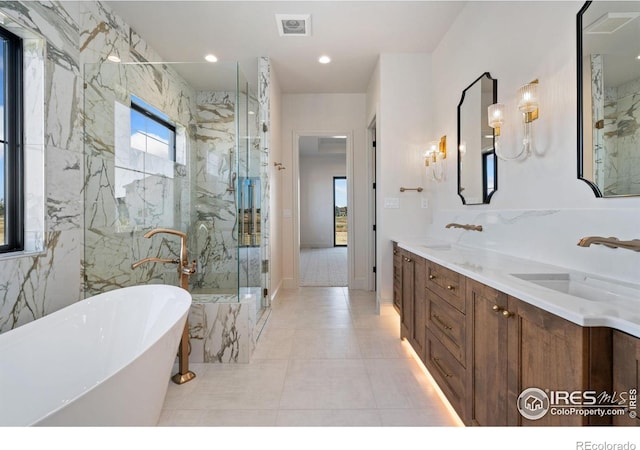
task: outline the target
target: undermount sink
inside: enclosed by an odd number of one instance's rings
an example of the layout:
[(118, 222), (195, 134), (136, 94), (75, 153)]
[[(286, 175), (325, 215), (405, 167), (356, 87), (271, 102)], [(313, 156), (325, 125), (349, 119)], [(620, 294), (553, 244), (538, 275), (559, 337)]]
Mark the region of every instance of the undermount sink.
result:
[(640, 286), (630, 284), (613, 280), (607, 280), (598, 278), (583, 274), (563, 273), (526, 273), (524, 274), (510, 274), (513, 276), (522, 280), (559, 292), (591, 301), (608, 303), (617, 302), (640, 301)]

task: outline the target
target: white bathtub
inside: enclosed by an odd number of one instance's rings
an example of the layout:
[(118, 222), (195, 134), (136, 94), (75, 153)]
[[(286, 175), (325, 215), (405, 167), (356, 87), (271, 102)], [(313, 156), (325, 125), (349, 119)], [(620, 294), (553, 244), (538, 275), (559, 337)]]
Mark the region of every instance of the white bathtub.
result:
[(152, 426), (157, 424), (164, 400), (181, 335), (191, 303), (191, 295), (183, 289), (167, 285), (148, 285), (118, 289), (86, 299), (32, 322), (0, 335), (0, 426), (57, 425), (80, 426)]

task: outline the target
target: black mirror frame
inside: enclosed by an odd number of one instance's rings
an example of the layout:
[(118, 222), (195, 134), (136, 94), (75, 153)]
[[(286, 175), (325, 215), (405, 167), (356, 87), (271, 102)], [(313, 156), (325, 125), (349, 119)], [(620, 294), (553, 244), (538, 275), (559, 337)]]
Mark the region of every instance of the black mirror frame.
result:
[[(463, 205), (467, 205), (466, 201), (461, 190), (461, 156), (460, 152), (461, 136), (461, 132), (460, 121), (461, 117), (460, 110), (465, 98), (466, 92), (468, 90), (484, 77), (486, 77), (492, 81), (493, 87), (493, 94), (492, 103), (497, 103), (497, 79), (494, 79), (489, 72), (485, 72), (477, 78), (468, 86), (463, 90), (461, 98), (457, 108), (457, 142), (458, 146), (457, 151), (458, 158), (457, 165), (457, 192), (461, 199)], [(487, 195), (486, 192), (483, 192), (483, 203), (471, 203), (474, 205), (489, 204), (492, 196), (498, 189), (498, 159), (497, 156), (494, 160), (494, 190)], [(495, 133), (494, 131), (493, 144), (494, 151), (492, 152), (495, 156)], [(486, 175), (483, 172), (483, 179)]]
[(593, 1), (586, 1), (576, 16), (577, 67), (577, 178), (583, 181), (589, 185), (593, 191), (596, 197), (604, 197), (598, 186), (590, 180), (584, 177), (584, 139), (583, 135), (584, 131), (583, 120), (584, 111), (583, 90), (583, 63), (582, 59), (583, 45), (582, 37), (583, 15)]

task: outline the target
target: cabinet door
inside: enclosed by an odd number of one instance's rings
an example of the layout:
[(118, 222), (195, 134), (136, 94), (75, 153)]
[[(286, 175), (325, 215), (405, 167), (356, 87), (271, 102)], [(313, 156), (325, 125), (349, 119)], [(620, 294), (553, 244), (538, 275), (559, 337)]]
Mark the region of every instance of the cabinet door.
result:
[(525, 419), (517, 410), (517, 399), (523, 389), (536, 388), (553, 391), (587, 391), (589, 382), (588, 350), (589, 334), (588, 330), (548, 312), (509, 296), (507, 313), (509, 350), (508, 375), (508, 404), (509, 410), (508, 425), (562, 426), (587, 425), (589, 420), (579, 415), (554, 415), (549, 412), (538, 420)]
[(396, 242), (393, 245), (393, 268), (394, 272), (393, 289), (393, 304), (397, 311), (401, 314), (402, 292), (402, 264), (403, 258), (401, 249), (398, 248)]
[(624, 392), (631, 395), (635, 389), (636, 403), (628, 406), (635, 406), (635, 413), (636, 417), (631, 417), (628, 413), (622, 416), (614, 416), (613, 421), (613, 425), (630, 426), (640, 426), (640, 418), (637, 417), (638, 411), (637, 395), (640, 384), (640, 339), (634, 337), (619, 331), (613, 331), (613, 391), (619, 393)]
[(472, 425), (491, 426), (504, 426), (507, 422), (507, 393), (508, 353), (507, 336), (508, 322), (502, 313), (507, 308), (507, 296), (496, 290), (467, 278), (466, 283), (467, 309), (467, 325), (466, 329), (467, 349), (466, 381), (467, 403), (467, 419)]
[(416, 352), (424, 362), (425, 355), (426, 321), (426, 314), (425, 310), (426, 300), (426, 290), (425, 286), (426, 274), (426, 261), (422, 258), (413, 256), (414, 266), (414, 284), (413, 288), (414, 292), (413, 298), (410, 342)]
[(414, 262), (413, 255), (408, 252), (403, 252), (402, 257), (402, 288), (401, 311), (401, 337), (410, 339), (412, 332), (412, 321), (414, 294)]

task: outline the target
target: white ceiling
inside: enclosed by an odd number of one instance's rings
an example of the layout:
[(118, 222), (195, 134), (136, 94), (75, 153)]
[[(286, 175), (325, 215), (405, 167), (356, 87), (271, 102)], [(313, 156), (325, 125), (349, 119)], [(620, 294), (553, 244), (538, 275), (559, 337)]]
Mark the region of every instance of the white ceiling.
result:
[[(213, 53), (222, 61), (256, 62), (258, 56), (269, 56), (283, 93), (365, 93), (379, 54), (387, 52), (394, 53), (432, 52), (466, 2), (454, 1), (248, 1), (238, 0), (233, 1), (104, 1), (108, 6), (120, 16), (167, 61), (202, 62), (205, 54)], [(292, 36), (279, 37), (275, 14), (311, 14), (311, 37)], [(196, 86), (205, 82), (198, 78), (198, 71), (186, 71), (182, 74)], [(316, 62), (321, 54), (328, 54), (333, 60), (327, 66)]]

